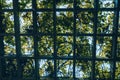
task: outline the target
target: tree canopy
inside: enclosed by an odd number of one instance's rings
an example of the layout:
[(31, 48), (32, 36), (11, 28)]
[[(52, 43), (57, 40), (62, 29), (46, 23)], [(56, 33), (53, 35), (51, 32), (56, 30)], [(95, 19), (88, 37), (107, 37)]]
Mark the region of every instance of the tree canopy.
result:
[[(0, 65), (0, 77), (4, 80), (4, 79), (11, 80), (15, 80), (18, 76), (20, 79), (37, 80), (39, 77), (39, 80), (56, 80), (54, 79), (63, 80), (86, 80), (99, 79), (103, 80), (104, 79), (108, 80), (113, 78), (117, 80), (120, 79), (120, 64), (119, 60), (117, 60), (120, 56), (120, 36), (119, 38), (120, 28), (119, 26), (120, 22), (117, 18), (119, 14), (119, 10), (113, 10), (117, 4), (114, 0), (98, 0), (96, 3), (95, 0), (35, 0), (35, 3), (33, 2), (34, 0), (0, 0), (0, 19), (1, 23), (0, 28), (0, 43), (1, 47), (0, 52)], [(14, 8), (17, 6), (18, 9)], [(114, 76), (111, 75), (114, 74)]]

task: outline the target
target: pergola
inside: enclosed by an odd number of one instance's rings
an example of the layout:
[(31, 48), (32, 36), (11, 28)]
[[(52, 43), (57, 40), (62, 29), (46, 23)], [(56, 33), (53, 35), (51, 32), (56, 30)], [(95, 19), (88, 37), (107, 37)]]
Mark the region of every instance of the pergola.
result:
[[(119, 55), (120, 53), (120, 42), (118, 42), (118, 39), (120, 39), (120, 24), (119, 20), (120, 16), (120, 0), (105, 0), (109, 2), (112, 1), (114, 2), (112, 7), (105, 7), (104, 4), (105, 4), (104, 0), (94, 0), (90, 0), (88, 1), (93, 1), (93, 5), (91, 2), (92, 7), (90, 8), (86, 8), (78, 6), (77, 0), (70, 0), (74, 3), (72, 3), (72, 7), (68, 8), (67, 8), (63, 6), (61, 7), (57, 7), (56, 0), (52, 0), (53, 2), (52, 7), (49, 7), (37, 8), (39, 0), (29, 0), (32, 2), (30, 3), (31, 7), (30, 8), (26, 7), (27, 8), (20, 8), (19, 4), (21, 0), (10, 0), (12, 4), (10, 7), (6, 7), (2, 6), (2, 2), (3, 0), (0, 0), (1, 1), (0, 8), (0, 80), (49, 80), (59, 80), (63, 79), (68, 80), (104, 80), (101, 78), (97, 78), (96, 75), (96, 67), (99, 62), (108, 62), (112, 65), (106, 64), (106, 66), (110, 66), (110, 74), (111, 76), (107, 79), (103, 79), (106, 80), (119, 80), (120, 78), (120, 77), (116, 76), (115, 74), (117, 70), (117, 66), (120, 61)], [(77, 16), (79, 12), (86, 12), (88, 11), (92, 13), (94, 17), (93, 24), (93, 29), (92, 33), (77, 33), (77, 27), (76, 29), (77, 20)], [(58, 16), (60, 12), (67, 12), (67, 11), (72, 13), (73, 15), (73, 32), (71, 33), (57, 33), (57, 27), (56, 29), (57, 21), (57, 16)], [(92, 37), (92, 41), (91, 39), (92, 44), (91, 57), (78, 57), (76, 51), (76, 41), (77, 41), (76, 37), (83, 37), (88, 37), (86, 36)], [(52, 16), (53, 26), (53, 32), (51, 32), (47, 33), (38, 31), (38, 27), (37, 16), (43, 12), (51, 12)], [(112, 32), (107, 31), (104, 33), (98, 33), (98, 26), (99, 28), (98, 22), (99, 12), (104, 12), (109, 14), (109, 12), (114, 14)], [(97, 48), (100, 46), (97, 46), (97, 38), (99, 37), (103, 38), (104, 37), (110, 38), (112, 42), (111, 51), (111, 56), (113, 57), (107, 58), (100, 58), (96, 56), (97, 52)], [(58, 37), (64, 37), (64, 36), (73, 38), (72, 39), (72, 51), (73, 51), (71, 56), (61, 56), (59, 57), (57, 53), (58, 52), (57, 47)], [(52, 40), (48, 38), (52, 38), (53, 48), (54, 52), (53, 50), (52, 56), (46, 55), (38, 55), (38, 48), (40, 44), (38, 44), (40, 35), (41, 36), (47, 36), (48, 40)], [(91, 66), (90, 69), (91, 69), (90, 78), (82, 79), (77, 78), (76, 69), (76, 61), (89, 61)], [(21, 13), (25, 13), (28, 12), (31, 14), (32, 26), (32, 28), (30, 33), (22, 33), (21, 30), (22, 20), (20, 21), (21, 16), (17, 14)], [(48, 78), (48, 76), (44, 76), (40, 75), (40, 65), (44, 63), (47, 59), (49, 62), (47, 63), (52, 63), (54, 70), (53, 72), (54, 76), (53, 78)], [(64, 63), (65, 61), (69, 60), (72, 64), (71, 72), (72, 70), (72, 76), (59, 76), (58, 69), (63, 65), (65, 64), (58, 64), (58, 60)], [(27, 55), (23, 55), (21, 50), (22, 42), (22, 38), (20, 37), (33, 37), (25, 40), (27, 40), (31, 39), (34, 44), (28, 43), (26, 42), (27, 45), (33, 45), (33, 49), (32, 54)], [(33, 75), (35, 76), (30, 76), (26, 78), (22, 75), (22, 65), (25, 61), (30, 63), (34, 65), (34, 70)], [(13, 32), (11, 32), (7, 33), (3, 27), (7, 25), (2, 21), (6, 18), (2, 15), (11, 13), (13, 16), (11, 20), (13, 20), (14, 27), (13, 28)], [(11, 51), (10, 53), (12, 54), (7, 54), (5, 51), (5, 47), (7, 44), (5, 43), (5, 39), (13, 39), (15, 47), (15, 53), (14, 55)], [(14, 73), (10, 73), (17, 77), (12, 77), (8, 79), (7, 78), (5, 74), (6, 69), (5, 65), (9, 65), (6, 63), (11, 63), (9, 62), (16, 63), (15, 65), (17, 69), (11, 70)], [(103, 5), (100, 5), (100, 1), (103, 1)], [(84, 2), (86, 0), (79, 0)], [(5, 0), (6, 1), (8, 1), (9, 0)], [(9, 2), (8, 3), (5, 4), (9, 4)]]

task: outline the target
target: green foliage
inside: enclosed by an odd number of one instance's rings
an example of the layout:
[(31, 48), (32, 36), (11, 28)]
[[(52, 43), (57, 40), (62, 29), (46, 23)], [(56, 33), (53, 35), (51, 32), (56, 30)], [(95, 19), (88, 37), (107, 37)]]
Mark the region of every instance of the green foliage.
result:
[(92, 55), (93, 41), (92, 37), (86, 36), (88, 37), (81, 36), (79, 37), (77, 37), (76, 40), (76, 57), (91, 57)]
[(38, 49), (39, 55), (48, 56), (52, 56), (54, 52), (53, 45), (53, 38), (49, 36), (41, 36), (43, 37), (39, 37), (38, 41), (39, 39), (38, 44)]
[(6, 69), (5, 72), (4, 77), (7, 77), (8, 79), (12, 79), (12, 77), (16, 77), (17, 76), (16, 72), (17, 74), (17, 67), (16, 60), (14, 59), (5, 59), (4, 68)]
[(73, 61), (71, 60), (57, 60), (57, 65), (58, 65), (57, 69), (57, 73), (58, 77), (64, 77), (73, 78), (73, 74), (72, 76), (73, 70), (72, 71), (73, 67)]
[(76, 73), (77, 71), (76, 77), (80, 79), (88, 78), (88, 80), (91, 76), (91, 71), (92, 65), (90, 61), (86, 61), (78, 60), (76, 62)]
[(2, 24), (4, 25), (0, 26), (5, 30), (6, 33), (14, 33), (14, 17), (13, 12), (4, 12), (3, 15), (4, 19), (3, 17)]
[(53, 0), (37, 0), (37, 8), (53, 8)]
[[(33, 25), (33, 21), (32, 18), (33, 20), (32, 16), (32, 12), (22, 12), (19, 14), (20, 20), (20, 32), (23, 33), (27, 33), (27, 32), (32, 33), (32, 31), (30, 32), (30, 30), (33, 30), (33, 28), (32, 23)], [(28, 30), (29, 29), (29, 32)]]
[(31, 77), (31, 78), (35, 76), (35, 71), (34, 60), (32, 59), (24, 59), (19, 61), (21, 61), (20, 64), (21, 62), (20, 66), (21, 64), (22, 76), (23, 78), (27, 78)]
[(113, 27), (114, 13), (112, 12), (99, 12), (98, 15), (98, 28), (97, 29), (98, 33), (112, 33), (113, 31)]
[(19, 3), (20, 9), (25, 9), (32, 8), (32, 2), (31, 4), (32, 0), (19, 0)]
[(73, 13), (71, 12), (57, 12), (56, 26), (57, 32), (58, 33), (73, 33)]
[(73, 56), (73, 38), (70, 36), (58, 36), (57, 39), (57, 55), (60, 56)]
[(98, 51), (96, 56), (99, 57), (108, 58), (112, 58), (112, 37), (108, 37), (104, 36), (106, 37), (97, 37), (97, 46), (95, 46), (100, 48), (96, 50), (98, 50)]
[(116, 68), (115, 79), (119, 79), (120, 77), (120, 62), (116, 62)]
[(117, 56), (120, 57), (120, 53), (119, 55), (120, 51), (120, 37), (118, 37), (117, 42)]
[(77, 15), (76, 24), (77, 32), (80, 33), (93, 33), (93, 27), (94, 25), (93, 24), (94, 16), (92, 12), (86, 12), (82, 11), (84, 12), (79, 12)]
[(0, 0), (0, 5), (2, 5), (2, 8), (5, 9), (13, 9), (13, 5), (12, 0)]
[(114, 0), (108, 0), (110, 1), (104, 0), (100, 0), (99, 3), (100, 8), (114, 8), (114, 2), (115, 4)]
[[(20, 46), (21, 50), (22, 57), (34, 57), (34, 48), (36, 48), (36, 46), (34, 46), (34, 41), (35, 37), (38, 45), (36, 50), (37, 50), (38, 57), (49, 57), (54, 59), (54, 51), (55, 53), (54, 46), (56, 47), (57, 58), (69, 58), (73, 57), (74, 48), (75, 46), (75, 54), (76, 58), (92, 58), (93, 50), (93, 46), (94, 48), (96, 47), (96, 54), (95, 54), (97, 58), (107, 59), (111, 59), (112, 57), (112, 36), (97, 36), (96, 39), (96, 45), (95, 47), (94, 45), (93, 36), (81, 36), (77, 35), (75, 38), (75, 44), (74, 41), (74, 36), (61, 36), (63, 35), (57, 36), (60, 34), (64, 34), (68, 33), (73, 34), (74, 32), (74, 26), (75, 28), (76, 26), (76, 30), (75, 34), (94, 34), (94, 27), (97, 27), (97, 34), (109, 34), (113, 33), (113, 29), (114, 25), (113, 23), (114, 19), (115, 16), (113, 11), (99, 11), (98, 14), (98, 19), (97, 26), (94, 25), (95, 16), (94, 15), (94, 11), (77, 11), (76, 15), (76, 19), (74, 19), (74, 12), (72, 11), (56, 11), (56, 18), (55, 16), (56, 21), (53, 20), (55, 15), (52, 14), (54, 14), (53, 9), (54, 4), (54, 0), (36, 0), (37, 4), (36, 2), (37, 9), (46, 9), (46, 11), (40, 11), (36, 11), (36, 22), (37, 26), (33, 25), (34, 21), (32, 20), (34, 19), (32, 11), (24, 12), (24, 10), (20, 12), (18, 12), (19, 20), (18, 20), (20, 24), (16, 27), (20, 27)], [(21, 68), (20, 67), (21, 71), (22, 78), (35, 77), (35, 64), (39, 70), (39, 76), (42, 77), (49, 77), (44, 80), (53, 80), (54, 76), (55, 76), (54, 71), (54, 60), (43, 59), (39, 59), (36, 63), (33, 59), (24, 59), (19, 61)], [(3, 17), (2, 24), (4, 24), (0, 27), (2, 28), (4, 34), (12, 34), (12, 36), (4, 36), (4, 47), (5, 55), (3, 56), (16, 56), (16, 46), (14, 33), (15, 33), (14, 19), (14, 15), (13, 12), (3, 12), (1, 17)], [(57, 72), (57, 77), (65, 77), (65, 79), (60, 78), (58, 79), (61, 80), (66, 80), (66, 79), (73, 80), (73, 60), (66, 60), (58, 59), (56, 60)], [(75, 67), (75, 74), (78, 79), (79, 80), (90, 79), (92, 74), (92, 61), (84, 60), (76, 60)], [(112, 68), (112, 62), (110, 61), (96, 61), (95, 64), (95, 78), (102, 78), (107, 79), (111, 77), (110, 72)], [(18, 76), (14, 73), (17, 73), (17, 69), (18, 69), (17, 65), (18, 60), (11, 60), (7, 59), (9, 60), (4, 60), (5, 62), (6, 76), (8, 76), (11, 80), (12, 78), (10, 77)], [(94, 0), (76, 0), (77, 2), (76, 8), (94, 8)], [(56, 8), (73, 8), (73, 0), (56, 0)], [(25, 9), (32, 9), (32, 0), (19, 0), (19, 6), (20, 10)], [(2, 9), (13, 9), (13, 1), (11, 0), (7, 2), (9, 0), (2, 0)], [(103, 4), (102, 0), (100, 0), (99, 4), (99, 8), (111, 8), (115, 7), (113, 2), (109, 2), (105, 4)], [(117, 61), (116, 66), (117, 68), (115, 73), (116, 79), (120, 79), (120, 63), (118, 62)], [(118, 38), (117, 41), (118, 42), (117, 49), (117, 56), (120, 57), (119, 53), (120, 38)], [(56, 27), (56, 40), (54, 36), (50, 34), (54, 34), (54, 27)], [(34, 33), (35, 28), (37, 28), (37, 33), (40, 34), (39, 36), (35, 34)], [(48, 10), (47, 8), (51, 9), (51, 11), (47, 11)], [(75, 26), (74, 25), (74, 21), (77, 21), (76, 22)], [(56, 45), (54, 44), (56, 41)]]
[(37, 20), (38, 22), (38, 31), (42, 33), (53, 33), (53, 12), (38, 12)]
[(81, 8), (94, 8), (94, 0), (76, 0), (77, 2), (77, 6)]
[(11, 53), (14, 54), (16, 54), (16, 50), (15, 47), (16, 49), (15, 42), (15, 37), (11, 36), (5, 36), (4, 39), (4, 47), (5, 55), (7, 55)]
[(28, 55), (33, 56), (33, 51), (34, 51), (33, 47), (34, 47), (33, 37), (29, 36), (21, 36), (20, 40), (21, 38), (21, 49), (22, 55)]
[[(110, 73), (110, 67), (112, 63), (111, 63), (108, 61), (97, 61), (96, 64), (95, 69), (96, 67), (96, 78), (102, 78), (106, 79), (110, 78), (111, 74)], [(109, 65), (108, 66), (108, 64), (109, 64)]]
[(59, 8), (73, 8), (73, 0), (56, 0), (56, 7)]

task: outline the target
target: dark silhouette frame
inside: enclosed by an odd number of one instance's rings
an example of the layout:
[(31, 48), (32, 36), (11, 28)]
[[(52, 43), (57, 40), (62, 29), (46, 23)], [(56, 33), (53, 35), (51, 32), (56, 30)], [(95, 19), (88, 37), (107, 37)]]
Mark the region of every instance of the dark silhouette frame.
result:
[[(41, 78), (39, 75), (39, 69), (38, 71), (39, 65), (39, 59), (43, 59), (52, 60), (54, 61), (54, 80), (56, 80), (58, 79), (57, 74), (57, 60), (72, 60), (73, 62), (73, 79), (76, 80), (77, 80), (75, 73), (75, 70), (76, 60), (80, 60), (91, 61), (92, 65), (92, 67), (91, 80), (95, 80), (95, 65), (96, 61), (111, 61), (112, 66), (111, 75), (112, 75), (110, 79), (111, 80), (115, 80), (115, 78), (116, 62), (120, 62), (120, 58), (118, 57), (117, 56), (117, 38), (120, 37), (120, 34), (118, 34), (118, 27), (120, 26), (118, 22), (119, 22), (120, 2), (120, 0), (115, 0), (114, 3), (114, 8), (99, 8), (99, 0), (94, 0), (94, 8), (80, 8), (75, 5), (77, 5), (77, 1), (75, 0), (73, 2), (73, 8), (56, 8), (56, 0), (53, 0), (53, 8), (45, 8), (37, 9), (36, 2), (36, 0), (32, 0), (32, 8), (30, 9), (20, 9), (18, 5), (20, 5), (19, 4), (18, 0), (13, 0), (13, 9), (2, 9), (2, 6), (0, 6), (0, 80), (4, 80), (3, 76), (5, 76), (4, 73), (5, 75), (4, 71), (5, 71), (3, 67), (5, 62), (3, 61), (6, 59), (16, 59), (17, 65), (17, 77), (14, 79), (11, 80), (22, 80), (21, 77), (21, 60), (32, 59), (35, 61), (34, 78), (36, 80), (42, 79)], [(74, 20), (73, 29), (73, 33), (60, 33), (60, 34), (56, 32), (56, 12), (60, 12), (63, 11), (70, 11), (74, 13)], [(76, 33), (76, 16), (79, 11), (81, 12), (84, 11), (90, 11), (94, 13), (94, 24), (93, 33)], [(97, 33), (98, 11), (113, 11), (115, 15), (113, 23), (114, 27), (113, 28), (113, 33), (109, 34), (102, 33), (100, 34)], [(90, 58), (86, 58), (82, 57), (80, 58), (76, 56), (76, 49), (75, 51), (76, 45), (76, 37), (78, 36), (89, 36), (93, 37), (93, 44), (92, 57)], [(112, 44), (113, 42), (112, 49), (112, 58), (97, 58), (96, 55), (96, 44), (97, 36), (106, 37), (104, 36), (112, 37)], [(73, 52), (73, 57), (58, 57), (57, 54), (57, 47), (56, 49), (57, 41), (57, 36), (73, 36), (73, 45), (74, 43)], [(37, 21), (37, 12), (42, 12), (45, 11), (52, 11), (53, 13), (53, 27), (54, 25), (53, 31), (55, 32), (51, 33), (42, 33), (38, 32)], [(38, 50), (37, 52), (38, 46), (38, 36), (53, 36), (54, 50), (53, 57), (49, 56), (38, 56)], [(33, 20), (33, 32), (29, 34), (29, 33), (20, 34), (20, 22), (18, 21), (20, 17), (18, 16), (18, 12), (32, 12)], [(33, 57), (23, 56), (22, 57), (21, 50), (20, 36), (32, 36), (34, 40), (34, 55)], [(15, 33), (5, 33), (4, 29), (1, 27), (5, 25), (2, 23), (3, 15), (2, 17), (3, 12), (13, 12), (14, 16), (14, 25)], [(13, 56), (4, 56), (5, 51), (4, 50), (4, 44), (3, 39), (4, 41), (4, 36), (14, 36), (15, 38), (16, 52), (16, 56), (12, 55)], [(31, 80), (33, 79), (29, 79), (27, 80)]]

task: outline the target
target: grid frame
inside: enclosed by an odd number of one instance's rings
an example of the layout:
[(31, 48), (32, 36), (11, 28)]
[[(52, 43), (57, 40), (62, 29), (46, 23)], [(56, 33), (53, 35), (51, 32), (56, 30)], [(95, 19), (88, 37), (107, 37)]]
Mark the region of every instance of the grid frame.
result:
[[(114, 0), (114, 7), (112, 8), (99, 8), (99, 0), (94, 0), (94, 8), (80, 8), (77, 6), (77, 0), (73, 0), (73, 8), (56, 8), (56, 5), (57, 1), (55, 0), (53, 0), (53, 8), (42, 8), (38, 9), (37, 6), (37, 0), (31, 0), (32, 8), (30, 9), (20, 9), (18, 0), (12, 0), (13, 5), (13, 9), (3, 9), (1, 5), (0, 9), (0, 13), (3, 14), (5, 12), (13, 12), (14, 16), (14, 33), (7, 33), (3, 32), (2, 28), (1, 28), (0, 33), (0, 46), (1, 44), (0, 53), (0, 64), (4, 63), (4, 59), (16, 59), (17, 65), (17, 77), (14, 79), (18, 78), (20, 80), (25, 80), (27, 79), (22, 79), (21, 66), (21, 60), (29, 59), (33, 59), (35, 63), (35, 75), (33, 78), (36, 80), (40, 80), (44, 78), (43, 76), (39, 76), (39, 59), (42, 59), (53, 60), (54, 66), (54, 79), (52, 80), (59, 80), (59, 78), (57, 74), (57, 61), (62, 60), (72, 60), (73, 62), (72, 80), (77, 80), (75, 72), (76, 72), (76, 61), (82, 61), (80, 60), (86, 61), (90, 61), (92, 65), (91, 70), (91, 75), (89, 79), (92, 80), (98, 80), (95, 75), (96, 75), (96, 62), (99, 61), (110, 61), (111, 67), (112, 70), (111, 70), (110, 74), (112, 74), (112, 76), (110, 76), (110, 80), (115, 80), (116, 64), (116, 63), (120, 61), (119, 57), (117, 57), (117, 46), (118, 42), (117, 40), (120, 35), (118, 31), (119, 25), (119, 16), (120, 10), (119, 5), (120, 7), (120, 1), (118, 0)], [(77, 33), (77, 29), (76, 22), (77, 16), (76, 16), (79, 12), (83, 12), (84, 11), (89, 11), (93, 12), (94, 17), (93, 24), (94, 24), (93, 33)], [(113, 26), (113, 33), (105, 34), (107, 33), (102, 33), (98, 34), (97, 32), (98, 20), (98, 12), (100, 11), (113, 11), (114, 13)], [(69, 11), (73, 12), (73, 33), (57, 33), (57, 29), (56, 31), (57, 25), (57, 12), (61, 12), (64, 11)], [(80, 37), (82, 36), (88, 36), (93, 37), (93, 44), (92, 57), (77, 57), (76, 55), (77, 53), (76, 49), (77, 43), (76, 45), (77, 40), (76, 37)], [(112, 50), (111, 52), (112, 58), (98, 58), (96, 57), (96, 53), (97, 37), (112, 37)], [(52, 12), (53, 24), (53, 33), (44, 33), (38, 32), (37, 21), (37, 12), (46, 12)], [(57, 37), (59, 36), (67, 36), (73, 37), (73, 56), (65, 56), (59, 57), (57, 54)], [(52, 36), (53, 40), (53, 50), (54, 48), (53, 56), (39, 56), (38, 51), (38, 40), (39, 36)], [(20, 13), (18, 12), (32, 12), (33, 28), (33, 33), (27, 34), (29, 33), (21, 33), (20, 30), (20, 22), (18, 21), (20, 18), (18, 14)], [(34, 56), (31, 57), (27, 56), (23, 56), (21, 50), (21, 41), (20, 37), (23, 36), (32, 36), (33, 38), (34, 48)], [(3, 38), (6, 36), (14, 36), (15, 38), (16, 52), (16, 56), (4, 56), (5, 51), (4, 50), (4, 45)], [(4, 71), (2, 65), (0, 65), (0, 77), (4, 80), (2, 74)], [(3, 26), (2, 21), (2, 15), (0, 15), (0, 20), (2, 25), (0, 27), (1, 27)], [(32, 78), (28, 78), (28, 80), (32, 80)], [(66, 76), (65, 78), (67, 78)]]

